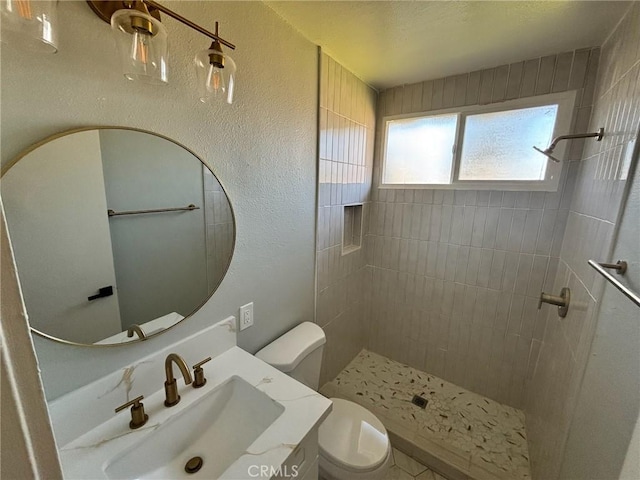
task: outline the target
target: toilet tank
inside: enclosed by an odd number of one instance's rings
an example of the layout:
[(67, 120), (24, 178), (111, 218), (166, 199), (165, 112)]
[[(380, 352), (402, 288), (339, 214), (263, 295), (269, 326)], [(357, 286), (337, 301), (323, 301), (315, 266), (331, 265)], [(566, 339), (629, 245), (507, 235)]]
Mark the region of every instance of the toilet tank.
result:
[(255, 356), (274, 367), (316, 391), (319, 386), (320, 371), (322, 362), (323, 346), (327, 340), (321, 327), (311, 322), (305, 322), (295, 327), (272, 342), (256, 353)]

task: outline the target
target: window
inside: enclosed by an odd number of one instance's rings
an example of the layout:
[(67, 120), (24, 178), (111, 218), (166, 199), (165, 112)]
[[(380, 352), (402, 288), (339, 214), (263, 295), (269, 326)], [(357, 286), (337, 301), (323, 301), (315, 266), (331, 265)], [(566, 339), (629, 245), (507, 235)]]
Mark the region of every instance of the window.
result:
[[(469, 189), (537, 190), (552, 191), (557, 190), (561, 166), (533, 149), (533, 145), (545, 149), (554, 136), (569, 132), (576, 92), (568, 92), (482, 106), (465, 107), (453, 110), (387, 117), (384, 120), (383, 166), (380, 187), (385, 188), (444, 188)], [(560, 148), (565, 146), (563, 141), (556, 150), (562, 159), (564, 152)]]

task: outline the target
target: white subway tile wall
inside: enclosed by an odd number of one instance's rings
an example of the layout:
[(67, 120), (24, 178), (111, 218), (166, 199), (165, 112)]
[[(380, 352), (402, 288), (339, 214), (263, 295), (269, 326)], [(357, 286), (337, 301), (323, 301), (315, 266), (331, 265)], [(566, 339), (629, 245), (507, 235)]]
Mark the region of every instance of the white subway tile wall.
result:
[[(559, 267), (553, 283), (553, 291), (558, 292), (563, 285), (571, 288), (572, 298), (568, 316), (561, 320), (550, 307), (546, 307), (546, 330), (533, 340), (527, 376), (532, 379), (527, 392), (525, 409), (533, 478), (558, 479), (568, 431), (572, 420), (597, 321), (598, 307), (603, 291), (603, 281), (587, 264), (587, 260), (608, 261), (612, 246), (615, 227), (623, 202), (628, 166), (621, 160), (628, 154), (629, 142), (637, 138), (640, 120), (640, 2), (634, 2), (626, 16), (602, 47), (597, 82), (588, 74), (583, 93), (586, 98), (595, 91), (594, 107), (590, 122), (588, 112), (578, 109), (579, 130), (605, 128), (605, 136), (602, 142), (585, 141), (582, 160), (574, 164), (577, 168), (573, 197), (569, 206), (567, 225), (560, 253)], [(593, 70), (598, 66), (581, 58), (581, 70)], [(570, 88), (576, 85), (569, 79)]]
[(368, 299), (365, 293), (371, 271), (366, 268), (367, 260), (366, 245), (342, 256), (342, 244), (343, 232), (342, 212), (344, 204), (363, 203), (364, 231), (368, 231), (367, 223), (372, 179), (374, 136), (377, 93), (326, 54), (321, 53), (320, 76), (318, 203), (317, 234), (317, 278), (316, 321), (324, 330), (327, 337), (321, 377), (321, 385), (333, 378), (367, 345)]
[[(524, 192), (379, 189), (381, 127), (379, 122), (376, 139), (372, 197), (368, 234), (365, 241), (371, 278), (369, 333), (369, 349), (435, 375), (503, 403), (519, 408), (524, 406), (525, 388), (531, 377), (545, 331), (548, 309), (537, 311), (537, 300), (542, 290), (553, 290), (564, 233), (584, 142), (573, 144), (563, 168), (559, 190), (555, 192)], [(428, 111), (464, 105), (483, 104), (574, 89), (578, 92), (574, 120), (577, 128), (587, 128), (599, 55), (599, 48), (578, 50), (416, 84), (396, 87), (380, 93), (377, 116)]]

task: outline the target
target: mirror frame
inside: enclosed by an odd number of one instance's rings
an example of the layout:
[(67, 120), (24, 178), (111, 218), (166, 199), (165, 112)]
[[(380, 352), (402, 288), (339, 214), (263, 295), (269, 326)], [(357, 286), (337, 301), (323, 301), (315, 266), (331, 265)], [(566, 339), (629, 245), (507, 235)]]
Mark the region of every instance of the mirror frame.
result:
[[(168, 141), (182, 148), (191, 154), (214, 175), (226, 197), (229, 204), (234, 227), (233, 232), (233, 243), (228, 265), (219, 282), (203, 302), (187, 315), (169, 327), (150, 335), (143, 339), (137, 338), (127, 342), (107, 344), (88, 344), (75, 342), (52, 336), (33, 327), (29, 324), (30, 331), (43, 338), (59, 343), (73, 346), (95, 348), (104, 348), (123, 347), (138, 344), (161, 335), (194, 315), (209, 301), (221, 285), (229, 270), (234, 255), (237, 238), (237, 225), (235, 212), (227, 190), (209, 164), (192, 150), (184, 145), (162, 134), (139, 128), (122, 126), (90, 126), (71, 129), (49, 136), (27, 148), (0, 169), (0, 181), (7, 172), (23, 158), (36, 149), (52, 141), (72, 134), (94, 130), (123, 130), (139, 132), (155, 136)], [(16, 268), (18, 282), (21, 286), (19, 269), (14, 256), (13, 260)], [(13, 251), (11, 233), (7, 227), (10, 246)], [(25, 303), (25, 311), (28, 319), (28, 310)]]

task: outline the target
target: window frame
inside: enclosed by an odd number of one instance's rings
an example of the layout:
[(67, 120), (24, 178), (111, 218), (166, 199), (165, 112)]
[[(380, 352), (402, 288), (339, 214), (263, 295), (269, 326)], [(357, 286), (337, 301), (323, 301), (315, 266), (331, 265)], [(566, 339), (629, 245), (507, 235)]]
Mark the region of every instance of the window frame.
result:
[[(573, 90), (564, 92), (523, 98), (490, 104), (448, 108), (430, 111), (386, 116), (382, 118), (381, 170), (378, 185), (379, 189), (443, 189), (466, 190), (540, 191), (557, 191), (564, 161), (557, 163), (548, 159), (544, 180), (459, 180), (459, 175), (466, 118), (471, 115), (499, 112), (522, 109), (554, 104), (558, 105), (556, 120), (552, 137), (569, 133), (573, 122), (576, 96), (577, 92)], [(386, 153), (389, 121), (416, 118), (432, 117), (455, 114), (458, 118), (453, 148), (451, 176), (449, 184), (384, 183), (386, 167)], [(560, 142), (554, 151), (555, 158), (564, 159), (568, 142)], [(548, 145), (536, 145), (543, 150)]]

